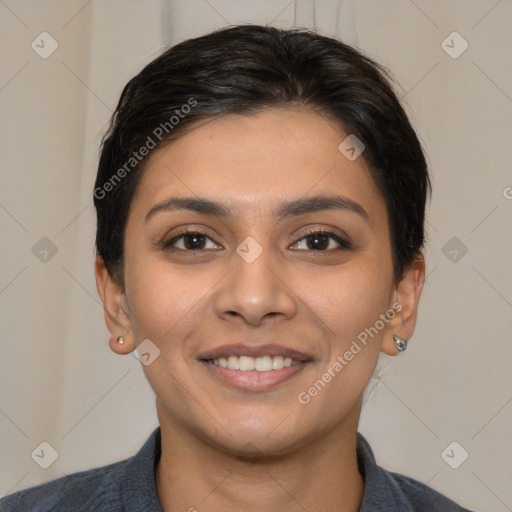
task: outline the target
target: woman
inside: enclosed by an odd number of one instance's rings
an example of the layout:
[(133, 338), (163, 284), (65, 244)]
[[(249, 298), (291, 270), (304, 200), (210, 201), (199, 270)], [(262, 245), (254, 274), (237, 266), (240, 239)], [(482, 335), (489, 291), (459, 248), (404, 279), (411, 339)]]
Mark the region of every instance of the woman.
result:
[(111, 337), (110, 348), (119, 355), (136, 351), (154, 392), (160, 425), (135, 457), (122, 462), (76, 474), (11, 495), (0, 502), (0, 511), (279, 511), (466, 511), (421, 482), (378, 468), (368, 442), (357, 431), (363, 395), (381, 352), (394, 357), (405, 349), (413, 332), (426, 269), (422, 253), (425, 204), (430, 182), (422, 148), (380, 65), (338, 41), (306, 31), (290, 31), (258, 26), (238, 26), (186, 41), (166, 51), (126, 85), (103, 142), (94, 196), (97, 211), (96, 280)]

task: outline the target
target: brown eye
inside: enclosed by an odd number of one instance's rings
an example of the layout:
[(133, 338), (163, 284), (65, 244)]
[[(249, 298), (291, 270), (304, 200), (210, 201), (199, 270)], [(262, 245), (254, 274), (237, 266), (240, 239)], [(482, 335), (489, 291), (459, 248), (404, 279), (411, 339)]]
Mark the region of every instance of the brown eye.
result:
[(323, 251), (339, 249), (346, 249), (350, 248), (350, 244), (348, 242), (332, 232), (322, 231), (315, 231), (306, 235), (296, 242), (295, 245), (302, 244), (300, 248), (315, 251)]
[[(197, 231), (186, 231), (169, 240), (163, 244), (163, 249), (173, 249), (185, 251), (198, 251), (208, 249), (214, 249), (219, 247), (215, 242), (205, 234)], [(208, 241), (214, 246), (207, 247)]]

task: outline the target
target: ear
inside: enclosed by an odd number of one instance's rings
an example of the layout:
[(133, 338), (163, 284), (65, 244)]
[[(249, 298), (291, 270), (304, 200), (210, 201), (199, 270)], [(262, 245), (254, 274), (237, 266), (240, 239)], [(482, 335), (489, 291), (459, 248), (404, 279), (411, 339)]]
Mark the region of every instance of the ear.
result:
[[(106, 325), (111, 335), (109, 341), (109, 345), (112, 351), (118, 354), (127, 354), (133, 351), (136, 347), (129, 313), (129, 309), (123, 289), (111, 276), (101, 256), (97, 255), (95, 263), (95, 272), (97, 289), (103, 305)], [(124, 341), (121, 345), (118, 341), (118, 336), (123, 336)]]
[(382, 346), (382, 351), (388, 355), (397, 355), (399, 352), (393, 339), (393, 334), (408, 341), (411, 337), (415, 327), (420, 296), (422, 291), (425, 279), (425, 261), (423, 256), (418, 253), (413, 261), (407, 268), (403, 277), (395, 286), (390, 305), (390, 310), (395, 311), (395, 315), (390, 319), (386, 325)]

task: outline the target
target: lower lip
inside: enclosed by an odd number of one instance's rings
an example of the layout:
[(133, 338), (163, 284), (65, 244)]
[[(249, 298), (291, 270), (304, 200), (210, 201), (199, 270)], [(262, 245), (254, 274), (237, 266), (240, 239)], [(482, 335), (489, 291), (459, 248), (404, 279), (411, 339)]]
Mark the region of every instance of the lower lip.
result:
[(263, 391), (274, 387), (291, 378), (301, 372), (309, 363), (302, 362), (302, 363), (277, 370), (273, 370), (261, 372), (256, 370), (244, 371), (230, 369), (226, 367), (222, 367), (206, 361), (201, 361), (204, 366), (214, 375), (231, 386), (242, 390), (251, 391)]

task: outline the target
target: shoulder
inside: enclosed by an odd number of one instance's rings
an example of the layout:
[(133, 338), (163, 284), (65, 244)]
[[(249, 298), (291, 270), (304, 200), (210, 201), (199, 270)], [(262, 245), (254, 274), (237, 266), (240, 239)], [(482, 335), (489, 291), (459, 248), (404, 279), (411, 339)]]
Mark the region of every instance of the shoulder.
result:
[(429, 512), (433, 511), (454, 512), (473, 512), (460, 506), (450, 499), (425, 484), (406, 476), (389, 471), (377, 465), (372, 449), (364, 437), (358, 432), (357, 439), (357, 453), (359, 469), (365, 480), (365, 491), (360, 512), (387, 512), (396, 510), (402, 512)]
[(445, 512), (473, 512), (468, 509), (464, 508), (445, 496), (425, 484), (406, 476), (396, 473), (386, 472), (396, 483), (413, 508), (411, 510), (420, 512), (434, 510), (441, 510)]
[(105, 466), (71, 474), (15, 493), (0, 499), (0, 512), (48, 512), (52, 511), (67, 512), (78, 512), (85, 504), (89, 508), (97, 506), (96, 510), (107, 510), (112, 511), (116, 510), (114, 503), (119, 500), (119, 481), (127, 461), (123, 461)]
[(108, 465), (72, 474), (10, 495), (0, 500), (0, 512), (88, 512), (93, 510), (97, 512), (119, 512), (130, 509), (130, 511), (161, 512), (157, 496), (154, 475), (154, 470), (161, 453), (161, 442), (160, 431), (158, 427), (149, 437), (137, 454), (125, 460)]

